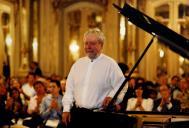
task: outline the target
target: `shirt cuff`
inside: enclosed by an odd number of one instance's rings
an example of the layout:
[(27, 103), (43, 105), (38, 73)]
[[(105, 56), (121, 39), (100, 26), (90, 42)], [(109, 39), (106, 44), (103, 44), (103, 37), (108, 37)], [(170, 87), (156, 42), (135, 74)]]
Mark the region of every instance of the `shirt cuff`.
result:
[(63, 107), (63, 112), (70, 112), (71, 107), (68, 105)]
[(157, 112), (158, 110), (160, 112), (162, 109), (162, 107), (158, 106), (157, 108)]
[(167, 105), (168, 109), (171, 109), (173, 105), (172, 104), (171, 102)]

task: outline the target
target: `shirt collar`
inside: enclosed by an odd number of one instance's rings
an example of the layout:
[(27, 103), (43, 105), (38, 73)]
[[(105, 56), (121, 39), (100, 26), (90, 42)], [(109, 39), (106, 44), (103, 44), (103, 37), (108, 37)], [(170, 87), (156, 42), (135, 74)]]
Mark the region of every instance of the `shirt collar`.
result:
[(95, 62), (99, 60), (103, 55), (102, 53), (94, 59), (92, 61), (88, 56), (88, 58), (91, 62)]

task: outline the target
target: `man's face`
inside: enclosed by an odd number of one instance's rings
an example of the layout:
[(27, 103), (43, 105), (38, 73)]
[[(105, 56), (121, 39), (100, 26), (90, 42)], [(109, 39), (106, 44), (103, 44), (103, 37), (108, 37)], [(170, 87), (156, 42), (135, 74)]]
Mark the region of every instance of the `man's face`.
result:
[(91, 34), (87, 35), (84, 39), (84, 46), (85, 52), (90, 59), (95, 59), (101, 52), (101, 51), (103, 44), (99, 42), (95, 34)]
[(166, 99), (169, 98), (170, 94), (170, 91), (168, 87), (166, 86), (161, 86), (160, 89), (160, 93), (163, 99), (164, 98)]
[(33, 75), (29, 75), (28, 77), (28, 81), (29, 83), (33, 83), (35, 79)]
[(55, 82), (52, 82), (50, 83), (52, 87), (52, 95), (59, 93), (60, 89), (56, 84)]
[(172, 85), (177, 85), (179, 82), (179, 78), (178, 77), (174, 77), (171, 81)]
[(38, 95), (39, 94), (45, 94), (45, 87), (40, 83), (38, 83), (38, 84), (34, 86), (34, 88)]

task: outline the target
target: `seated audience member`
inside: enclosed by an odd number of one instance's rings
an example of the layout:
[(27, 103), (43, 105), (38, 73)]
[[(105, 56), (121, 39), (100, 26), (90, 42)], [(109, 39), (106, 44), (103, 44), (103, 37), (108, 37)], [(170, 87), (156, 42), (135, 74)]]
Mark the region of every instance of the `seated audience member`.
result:
[(171, 79), (170, 85), (171, 91), (172, 94), (174, 91), (174, 90), (178, 90), (179, 88), (180, 77), (176, 75), (174, 75)]
[(144, 93), (145, 96), (154, 100), (158, 99), (157, 98), (157, 94), (158, 96), (157, 92), (158, 93), (154, 86), (154, 83), (151, 81), (146, 81), (144, 84), (144, 85), (146, 88), (145, 95)]
[(51, 81), (52, 88), (52, 92), (53, 93), (49, 94), (43, 98), (40, 108), (40, 114), (43, 119), (47, 121), (50, 120), (58, 120), (60, 124), (62, 119), (61, 117), (62, 113), (63, 106), (62, 108), (62, 96), (60, 91), (61, 89), (60, 81), (54, 80)]
[(135, 88), (135, 93), (136, 97), (129, 98), (128, 101), (126, 111), (152, 111), (153, 105), (153, 100), (150, 98), (144, 98), (143, 95), (145, 90), (144, 88), (144, 84), (142, 84), (138, 83)]
[(33, 73), (29, 73), (27, 76), (27, 83), (23, 84), (22, 86), (22, 90), (26, 100), (29, 101), (31, 97), (33, 97), (36, 93), (34, 89), (33, 85), (35, 81), (35, 75)]
[(47, 78), (46, 79), (46, 85), (45, 83), (46, 87), (46, 92), (47, 94), (51, 94), (52, 92), (52, 87), (50, 83), (51, 83), (51, 78), (49, 77)]
[(42, 72), (39, 66), (38, 62), (32, 61), (30, 65), (30, 72), (34, 73), (38, 78), (38, 76), (41, 77), (42, 76)]
[(41, 117), (40, 116), (39, 108), (43, 98), (46, 96), (45, 86), (43, 82), (39, 81), (36, 81), (34, 84), (34, 88), (36, 92), (36, 95), (30, 99), (28, 106), (28, 107), (27, 111), (30, 116), (32, 117), (31, 120), (25, 120), (23, 124), (27, 126), (35, 128), (41, 124), (43, 123), (43, 121)]
[(171, 96), (171, 89), (166, 85), (164, 86), (160, 86), (160, 92), (161, 98), (157, 100), (154, 101), (154, 104), (153, 111), (158, 112), (166, 112), (175, 113), (180, 112), (180, 102), (177, 100), (172, 99)]
[(119, 62), (118, 65), (120, 68), (123, 74), (126, 76), (129, 70), (128, 64), (127, 66), (125, 63), (121, 62)]
[(12, 124), (11, 119), (9, 116), (10, 115), (7, 115), (5, 106), (7, 105), (5, 104), (6, 102), (7, 91), (5, 85), (4, 87), (3, 83), (4, 82), (0, 83), (0, 127), (4, 127), (2, 126)]
[(154, 89), (148, 89), (148, 92), (147, 93), (149, 98), (153, 99), (154, 100), (158, 99), (157, 98), (157, 91)]
[(139, 76), (139, 77), (136, 78), (136, 84), (141, 83), (145, 83), (145, 79), (144, 78)]
[(181, 111), (184, 112), (189, 112), (189, 101), (188, 103), (189, 99), (189, 87), (186, 80), (184, 79), (180, 81), (179, 85), (179, 89), (175, 90), (173, 93), (173, 98), (179, 100), (181, 103)]
[[(168, 85), (168, 79), (167, 72), (165, 71), (159, 71), (161, 72), (157, 73), (157, 79), (155, 83), (154, 82), (154, 86), (157, 91), (158, 93), (159, 91), (159, 87), (163, 85)], [(157, 98), (161, 98), (159, 94), (158, 94)]]
[(44, 83), (40, 81), (36, 81), (34, 84), (34, 88), (36, 92), (36, 95), (30, 99), (29, 105), (28, 106), (28, 110), (27, 110), (29, 114), (35, 113), (39, 113), (39, 107), (42, 101), (43, 97), (45, 97), (46, 94), (45, 87)]
[[(127, 102), (128, 104), (128, 99), (135, 96), (135, 91), (136, 81), (134, 77), (131, 77), (129, 81), (128, 82), (128, 87), (126, 84), (125, 88), (126, 87), (125, 91), (126, 89), (126, 92), (124, 96), (123, 97), (123, 101), (122, 99), (121, 103), (117, 104), (115, 107), (116, 111), (125, 111), (126, 110)], [(119, 99), (119, 96), (118, 97)]]
[(63, 95), (64, 95), (66, 87), (66, 78), (60, 81), (61, 85), (62, 96)]
[(22, 101), (20, 97), (20, 93), (18, 89), (16, 88), (12, 88), (10, 91), (10, 96), (7, 97), (6, 106), (6, 108), (7, 116), (8, 114), (11, 120), (14, 119), (15, 119), (16, 122), (19, 118), (24, 116), (25, 115), (24, 108), (24, 104), (23, 106)]
[[(21, 88), (21, 85), (17, 78), (11, 78), (11, 80), (9, 90), (13, 89), (14, 88), (15, 88), (19, 91), (21, 100), (23, 105), (24, 105), (25, 108), (24, 108), (26, 112), (26, 106), (27, 108), (26, 104), (27, 105), (25, 101), (25, 98), (23, 92)], [(8, 94), (9, 96), (9, 91)]]

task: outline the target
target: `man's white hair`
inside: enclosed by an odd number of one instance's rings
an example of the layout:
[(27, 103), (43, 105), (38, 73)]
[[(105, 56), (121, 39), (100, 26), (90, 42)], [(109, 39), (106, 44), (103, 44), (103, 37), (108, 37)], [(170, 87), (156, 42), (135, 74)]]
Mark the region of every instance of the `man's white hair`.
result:
[(98, 40), (100, 43), (104, 43), (105, 41), (105, 37), (103, 32), (98, 28), (93, 28), (91, 29), (90, 29), (86, 32), (84, 34), (84, 39), (85, 39), (87, 35), (91, 34), (95, 34), (96, 35)]

